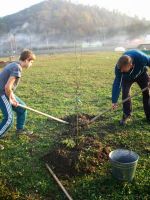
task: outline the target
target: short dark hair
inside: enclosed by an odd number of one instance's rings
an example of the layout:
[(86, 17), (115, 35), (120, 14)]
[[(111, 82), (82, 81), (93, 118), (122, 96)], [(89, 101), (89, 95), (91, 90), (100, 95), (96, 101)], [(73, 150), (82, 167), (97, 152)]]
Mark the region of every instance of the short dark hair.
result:
[(30, 50), (26, 49), (28, 50), (24, 50), (20, 55), (20, 56), (19, 60), (24, 61), (27, 59), (30, 60), (35, 60), (36, 58), (35, 54)]
[(131, 57), (127, 55), (124, 55), (120, 57), (117, 63), (118, 68), (121, 69), (121, 68), (126, 66), (130, 64), (131, 62), (132, 64), (132, 58)]

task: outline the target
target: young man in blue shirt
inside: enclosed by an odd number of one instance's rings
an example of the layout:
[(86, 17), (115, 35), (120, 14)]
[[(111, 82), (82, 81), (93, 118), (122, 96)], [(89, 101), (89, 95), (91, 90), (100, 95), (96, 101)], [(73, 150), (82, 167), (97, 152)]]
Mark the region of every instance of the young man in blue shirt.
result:
[[(112, 109), (116, 109), (117, 105), (117, 103), (121, 89), (122, 87), (122, 99), (127, 99), (125, 98), (130, 97), (130, 89), (133, 83), (137, 83), (141, 89), (143, 89), (149, 86), (149, 76), (147, 72), (147, 67), (150, 67), (150, 57), (141, 51), (132, 49), (134, 50), (129, 50), (124, 53), (119, 59), (115, 67), (115, 77), (112, 89)], [(132, 105), (131, 100), (130, 98), (127, 102), (123, 103), (123, 116), (120, 122), (121, 125), (124, 125), (131, 117), (132, 109)], [(147, 90), (143, 92), (143, 106), (147, 121), (150, 122), (150, 100), (149, 89), (147, 89)]]
[[(14, 92), (16, 88), (17, 87), (21, 77), (22, 69), (26, 69), (32, 66), (32, 64), (35, 59), (35, 55), (29, 50), (24, 50), (21, 54), (18, 62), (13, 62), (5, 66), (1, 72), (0, 73), (0, 109), (4, 118), (0, 121), (0, 139), (4, 136), (7, 131), (11, 126), (13, 122), (13, 111), (15, 111), (17, 116), (17, 121), (16, 125), (17, 133), (19, 134), (26, 133), (25, 129), (24, 129), (26, 118), (27, 111), (17, 105), (21, 104), (25, 105), (25, 103), (18, 97), (14, 94)], [(0, 145), (0, 148), (3, 149), (3, 145)]]

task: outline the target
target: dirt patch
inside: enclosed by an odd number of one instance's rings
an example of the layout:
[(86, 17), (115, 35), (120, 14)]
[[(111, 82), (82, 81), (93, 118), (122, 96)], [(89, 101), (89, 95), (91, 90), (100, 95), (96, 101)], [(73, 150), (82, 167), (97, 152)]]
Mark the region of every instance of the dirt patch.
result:
[(73, 115), (65, 117), (64, 120), (68, 121), (72, 126), (76, 126), (78, 122), (79, 125), (81, 125), (89, 123), (90, 120), (94, 117), (96, 117), (94, 115), (90, 115), (83, 113), (84, 114)]
[(71, 133), (71, 135), (75, 135), (82, 131), (83, 130), (88, 128), (90, 124), (89, 124), (91, 119), (95, 117), (94, 115), (82, 114), (77, 114), (79, 115), (74, 115), (68, 116), (63, 119), (64, 120), (68, 122), (69, 122), (69, 124), (68, 129), (67, 127), (65, 132), (64, 130), (64, 135), (67, 132)]
[(65, 145), (61, 145), (52, 150), (42, 157), (42, 158), (46, 164), (47, 163), (54, 168), (54, 171), (61, 176), (73, 176), (86, 173), (91, 173), (96, 171), (96, 170), (102, 163), (107, 161), (110, 150), (110, 147), (103, 147), (102, 143), (97, 140), (96, 138), (92, 137), (83, 137), (79, 142), (78, 146), (68, 149)]
[(111, 150), (109, 146), (105, 146), (100, 142), (99, 137), (94, 136), (90, 136), (81, 134), (81, 132), (77, 135), (76, 136), (77, 130), (84, 130), (85, 124), (88, 124), (89, 122), (94, 116), (84, 115), (86, 114), (78, 115), (78, 116), (74, 115), (73, 115), (64, 119), (70, 123), (67, 130), (60, 135), (57, 139), (56, 146), (45, 155), (41, 158), (44, 162), (49, 164), (59, 176), (69, 176), (69, 177), (81, 174), (87, 173), (91, 173), (95, 172), (100, 165), (108, 160), (108, 156)]

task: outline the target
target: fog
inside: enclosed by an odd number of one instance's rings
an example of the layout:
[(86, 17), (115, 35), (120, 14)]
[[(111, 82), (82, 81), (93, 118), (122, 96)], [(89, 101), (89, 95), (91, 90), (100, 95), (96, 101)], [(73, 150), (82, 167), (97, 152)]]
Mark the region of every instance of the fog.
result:
[[(142, 35), (140, 36), (141, 37), (129, 39), (131, 38), (127, 35), (122, 35), (122, 36), (118, 34), (116, 36), (108, 38), (105, 38), (105, 35), (99, 40), (92, 38), (87, 38), (80, 40), (76, 40), (72, 39), (71, 41), (67, 41), (60, 38), (58, 39), (60, 40), (54, 40), (48, 37), (49, 38), (44, 38), (41, 36), (37, 34), (25, 33), (17, 33), (17, 29), (11, 32), (0, 37), (0, 56), (8, 56), (15, 55), (19, 53), (24, 49), (30, 49), (38, 53), (43, 54), (41, 53), (46, 53), (50, 54), (62, 52), (74, 52), (75, 50), (75, 45), (79, 52), (82, 48), (82, 51), (114, 51), (116, 47), (122, 47), (126, 49), (135, 48), (137, 48), (139, 44), (146, 43), (150, 43), (150, 35)], [(27, 26), (27, 23), (22, 26), (24, 27)]]

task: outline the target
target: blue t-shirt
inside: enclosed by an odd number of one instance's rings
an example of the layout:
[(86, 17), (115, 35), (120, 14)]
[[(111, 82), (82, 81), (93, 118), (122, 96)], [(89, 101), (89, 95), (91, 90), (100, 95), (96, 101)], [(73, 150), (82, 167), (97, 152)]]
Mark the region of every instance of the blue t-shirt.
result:
[(117, 65), (115, 67), (115, 77), (112, 89), (112, 103), (116, 103), (118, 100), (121, 89), (122, 83), (122, 79), (124, 78), (128, 80), (134, 80), (138, 77), (143, 73), (147, 71), (147, 66), (149, 66), (150, 68), (150, 57), (141, 51), (140, 50), (132, 49), (134, 50), (129, 50), (124, 53), (123, 55), (127, 55), (131, 57), (133, 62), (134, 68), (130, 70), (131, 71), (125, 73), (121, 73), (121, 72)]
[(13, 90), (15, 90), (19, 82), (21, 75), (22, 69), (19, 63), (20, 62), (13, 62), (5, 66), (1, 72), (0, 73), (0, 95), (6, 94), (5, 93), (5, 86), (10, 77), (16, 77), (16, 79), (13, 86)]

